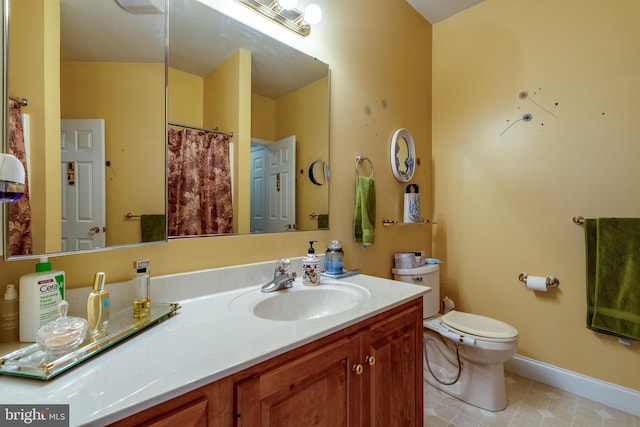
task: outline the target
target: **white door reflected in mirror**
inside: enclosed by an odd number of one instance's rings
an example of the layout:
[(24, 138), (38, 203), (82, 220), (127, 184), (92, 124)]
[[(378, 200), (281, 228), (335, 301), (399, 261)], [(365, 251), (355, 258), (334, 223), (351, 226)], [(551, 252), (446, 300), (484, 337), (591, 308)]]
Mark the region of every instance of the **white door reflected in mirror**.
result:
[(85, 250), (105, 246), (106, 242), (105, 232), (101, 232), (105, 227), (106, 222), (105, 203), (105, 121), (101, 119), (67, 119), (61, 121), (61, 148), (62, 174), (61, 178), (62, 192), (62, 235), (61, 248), (63, 252), (71, 250)]

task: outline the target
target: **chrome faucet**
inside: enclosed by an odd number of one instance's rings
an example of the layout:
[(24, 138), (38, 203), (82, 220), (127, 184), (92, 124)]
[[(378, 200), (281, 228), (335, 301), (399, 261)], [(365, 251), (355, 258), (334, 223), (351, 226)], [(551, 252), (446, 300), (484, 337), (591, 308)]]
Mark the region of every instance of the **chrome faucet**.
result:
[(286, 258), (281, 258), (278, 262), (275, 269), (273, 279), (269, 282), (265, 284), (261, 287), (261, 292), (272, 292), (280, 290), (285, 289), (291, 288), (296, 277), (296, 272), (288, 272), (290, 265), (290, 260)]

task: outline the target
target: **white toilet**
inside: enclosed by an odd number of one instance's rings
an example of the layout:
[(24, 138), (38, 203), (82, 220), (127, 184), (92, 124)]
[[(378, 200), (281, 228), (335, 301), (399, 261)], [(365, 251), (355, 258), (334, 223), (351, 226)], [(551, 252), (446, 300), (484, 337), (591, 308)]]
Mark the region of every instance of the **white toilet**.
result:
[(452, 310), (443, 315), (439, 315), (440, 299), (439, 264), (435, 264), (409, 269), (392, 269), (395, 280), (431, 287), (432, 291), (424, 296), (423, 322), (424, 326), (424, 379), (430, 384), (456, 398), (489, 411), (499, 411), (506, 408), (507, 404), (503, 364), (514, 355), (517, 347), (518, 331), (510, 325), (488, 317)]

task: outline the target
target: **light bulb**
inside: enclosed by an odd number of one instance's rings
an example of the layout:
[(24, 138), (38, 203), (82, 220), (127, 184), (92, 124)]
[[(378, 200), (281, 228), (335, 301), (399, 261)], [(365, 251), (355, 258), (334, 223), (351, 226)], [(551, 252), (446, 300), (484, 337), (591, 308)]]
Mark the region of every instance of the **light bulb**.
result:
[(309, 24), (312, 25), (319, 23), (322, 17), (322, 12), (319, 6), (315, 4), (310, 4), (305, 8), (304, 17), (304, 21)]
[(286, 10), (290, 10), (295, 8), (297, 4), (297, 0), (278, 0), (278, 3), (281, 8)]

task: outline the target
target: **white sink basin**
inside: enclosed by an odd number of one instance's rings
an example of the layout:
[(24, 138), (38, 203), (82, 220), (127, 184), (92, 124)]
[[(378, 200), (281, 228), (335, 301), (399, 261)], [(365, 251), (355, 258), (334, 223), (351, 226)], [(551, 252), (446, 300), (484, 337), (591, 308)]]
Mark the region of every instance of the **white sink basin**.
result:
[(318, 286), (305, 286), (295, 281), (293, 288), (264, 294), (259, 288), (250, 291), (237, 297), (230, 302), (230, 307), (233, 311), (248, 313), (263, 319), (282, 321), (299, 321), (323, 318), (350, 310), (371, 297), (370, 291), (361, 286), (342, 282), (338, 283), (322, 284)]

